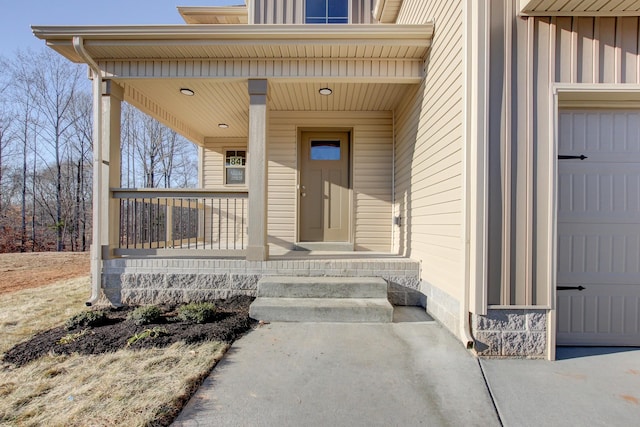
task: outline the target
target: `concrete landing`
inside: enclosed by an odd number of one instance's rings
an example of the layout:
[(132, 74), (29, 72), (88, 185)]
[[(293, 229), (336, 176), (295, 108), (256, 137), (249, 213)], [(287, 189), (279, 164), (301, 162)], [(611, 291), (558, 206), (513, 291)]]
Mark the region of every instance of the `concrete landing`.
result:
[(332, 277), (265, 277), (258, 282), (257, 298), (250, 307), (250, 317), (269, 322), (330, 322), (387, 323), (393, 321), (393, 308), (387, 299), (387, 282), (380, 278)]

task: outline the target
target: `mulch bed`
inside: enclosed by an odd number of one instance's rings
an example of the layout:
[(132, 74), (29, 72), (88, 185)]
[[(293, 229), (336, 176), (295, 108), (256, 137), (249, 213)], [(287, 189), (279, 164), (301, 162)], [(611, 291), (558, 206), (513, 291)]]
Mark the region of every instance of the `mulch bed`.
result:
[[(125, 348), (136, 349), (165, 347), (180, 341), (190, 344), (206, 341), (216, 341), (231, 343), (251, 328), (254, 321), (249, 318), (249, 306), (254, 298), (243, 296), (239, 296), (223, 300), (214, 301), (217, 309), (215, 316), (206, 323), (196, 324), (175, 320), (177, 306), (163, 306), (164, 317), (158, 323), (139, 326), (126, 318), (133, 307), (107, 309), (107, 323), (101, 326), (68, 329), (64, 326), (41, 332), (30, 339), (17, 345), (5, 353), (3, 361), (15, 366), (22, 366), (47, 354), (76, 354), (91, 355), (113, 352)], [(162, 334), (152, 338), (140, 339), (128, 346), (127, 341), (133, 336), (155, 328), (162, 328)], [(82, 332), (75, 340), (60, 342), (61, 338)]]

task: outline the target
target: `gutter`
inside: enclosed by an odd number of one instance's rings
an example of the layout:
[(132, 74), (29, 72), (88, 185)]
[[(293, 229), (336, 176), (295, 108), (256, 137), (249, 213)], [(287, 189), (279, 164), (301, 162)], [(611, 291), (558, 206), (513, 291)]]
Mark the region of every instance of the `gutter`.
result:
[(290, 40), (298, 43), (331, 40), (345, 41), (350, 40), (401, 40), (403, 45), (422, 45), (431, 41), (434, 29), (434, 22), (429, 22), (422, 24), (360, 24), (356, 25), (330, 24), (281, 24), (259, 25), (244, 24), (152, 25), (94, 26), (32, 26), (33, 33), (37, 38), (49, 40), (67, 40), (73, 37), (91, 37), (91, 42), (111, 40), (131, 41), (138, 40), (247, 40), (266, 44), (278, 40)]
[(102, 276), (102, 245), (101, 226), (103, 214), (101, 209), (96, 209), (103, 198), (102, 190), (103, 186), (102, 165), (103, 165), (102, 150), (102, 102), (101, 98), (102, 92), (102, 73), (96, 62), (89, 56), (84, 47), (84, 39), (80, 36), (73, 36), (72, 42), (75, 51), (88, 65), (92, 71), (93, 75), (93, 122), (94, 141), (93, 146), (93, 204), (91, 262), (91, 296), (85, 305), (90, 306), (97, 302), (100, 296), (100, 292)]

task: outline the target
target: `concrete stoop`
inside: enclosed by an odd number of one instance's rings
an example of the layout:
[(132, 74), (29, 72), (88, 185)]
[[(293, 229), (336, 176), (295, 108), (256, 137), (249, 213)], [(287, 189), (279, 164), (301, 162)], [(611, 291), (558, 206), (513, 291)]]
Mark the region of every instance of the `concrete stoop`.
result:
[(393, 320), (393, 308), (387, 298), (387, 282), (380, 278), (340, 277), (272, 277), (264, 277), (258, 282), (257, 297), (250, 307), (250, 317), (259, 320), (273, 322), (360, 322), (387, 323)]

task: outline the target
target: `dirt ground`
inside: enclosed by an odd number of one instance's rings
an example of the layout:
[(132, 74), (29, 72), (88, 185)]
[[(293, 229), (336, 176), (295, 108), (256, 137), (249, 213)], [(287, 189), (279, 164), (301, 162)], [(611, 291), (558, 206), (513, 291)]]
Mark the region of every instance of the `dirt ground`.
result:
[(70, 279), (90, 274), (90, 257), (88, 252), (81, 253), (65, 252), (37, 252), (35, 253), (18, 253), (0, 254), (0, 294), (14, 292), (22, 289), (33, 288), (53, 283), (57, 281)]
[[(126, 348), (165, 347), (180, 341), (190, 344), (206, 341), (216, 341), (231, 343), (252, 327), (253, 322), (248, 313), (252, 297), (236, 297), (226, 300), (213, 301), (216, 307), (216, 315), (206, 323), (196, 324), (179, 321), (176, 316), (177, 306), (162, 306), (163, 316), (157, 323), (139, 326), (126, 318), (133, 307), (105, 309), (108, 320), (99, 326), (68, 329), (63, 326), (40, 332), (30, 339), (15, 346), (4, 354), (3, 361), (13, 366), (21, 366), (47, 354), (99, 354), (117, 351)], [(36, 253), (0, 254), (0, 295), (51, 284), (55, 282), (90, 275), (90, 261), (88, 253), (49, 253)], [(153, 331), (153, 336), (138, 340), (131, 345), (127, 342), (131, 337)]]
[[(102, 326), (69, 328), (63, 326), (41, 332), (30, 339), (14, 347), (5, 353), (3, 361), (15, 366), (21, 366), (47, 354), (101, 354), (127, 348), (136, 349), (153, 347), (158, 348), (165, 347), (180, 341), (190, 344), (206, 341), (215, 341), (231, 343), (251, 328), (254, 321), (249, 318), (249, 306), (254, 298), (243, 296), (215, 301), (216, 315), (206, 323), (197, 324), (176, 320), (176, 307), (162, 307), (164, 314), (159, 322), (140, 326), (126, 318), (132, 308), (111, 309), (107, 311), (107, 320)], [(137, 340), (132, 345), (128, 344), (129, 339), (136, 335), (142, 335), (147, 331), (159, 331), (152, 336)]]

